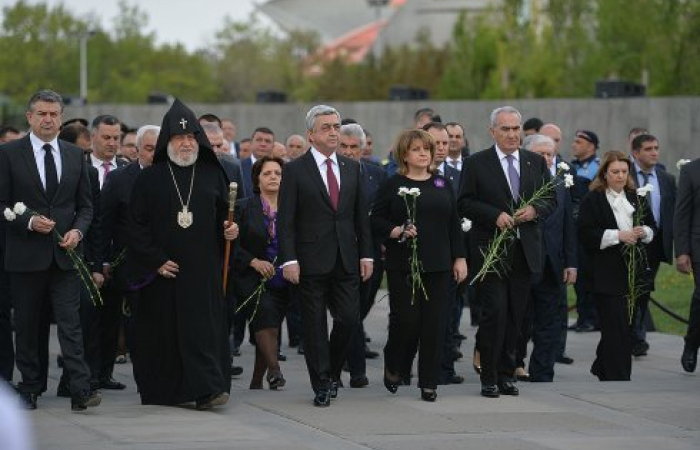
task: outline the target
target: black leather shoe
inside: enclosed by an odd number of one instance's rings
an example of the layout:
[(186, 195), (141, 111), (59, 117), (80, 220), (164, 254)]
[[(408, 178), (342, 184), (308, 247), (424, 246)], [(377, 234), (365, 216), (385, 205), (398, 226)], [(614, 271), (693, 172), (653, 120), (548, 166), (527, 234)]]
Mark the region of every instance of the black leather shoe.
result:
[(329, 390), (322, 389), (317, 392), (314, 398), (313, 402), (314, 406), (321, 407), (326, 407), (330, 406), (331, 394)]
[(57, 388), (57, 397), (66, 398), (71, 398), (72, 396), (68, 384), (64, 382), (59, 382), (59, 384)]
[(297, 348), (297, 354), (302, 355), (304, 355), (305, 351), (304, 348), (303, 341), (300, 341), (300, 342)]
[(24, 392), (20, 392), (19, 394), (21, 402), (21, 406), (29, 410), (37, 410), (37, 398), (38, 398), (37, 394), (30, 393)]
[(499, 393), (503, 395), (518, 396), (519, 392), (518, 388), (513, 385), (514, 384), (509, 381), (498, 382), (498, 389)]
[(223, 405), (227, 403), (229, 399), (229, 394), (226, 392), (220, 392), (222, 393), (217, 393), (207, 396), (201, 398), (196, 400), (196, 410), (205, 410), (210, 409), (215, 406), (219, 406)]
[(566, 354), (562, 354), (562, 355), (557, 357), (556, 360), (557, 363), (565, 364), (568, 365), (573, 364), (574, 360), (574, 359), (567, 355)]
[(240, 346), (234, 346), (231, 351), (231, 354), (236, 357), (242, 356), (241, 355)]
[(71, 397), (71, 411), (83, 411), (90, 407), (94, 407), (98, 406), (101, 402), (101, 396), (99, 392), (93, 391), (85, 391), (81, 393), (76, 394)]
[(398, 390), (399, 383), (395, 381), (391, 381), (385, 374), (383, 381), (385, 387), (390, 393), (395, 394)]
[(365, 346), (365, 358), (368, 359), (375, 359), (379, 357), (379, 353), (370, 349), (368, 346)]
[(649, 349), (649, 344), (645, 341), (641, 341), (636, 343), (632, 346), (631, 352), (632, 356), (636, 357), (647, 356), (647, 353)]
[(454, 375), (449, 376), (444, 379), (445, 383), (443, 384), (460, 384), (464, 383), (465, 379), (464, 377), (456, 374), (452, 374)]
[(451, 356), (453, 360), (454, 362), (463, 358), (463, 354), (459, 348), (457, 347), (453, 347), (451, 350)]
[(421, 388), (421, 398), (423, 401), (430, 402), (434, 402), (436, 401), (437, 395), (436, 390), (432, 389), (429, 389)]
[(338, 391), (340, 384), (338, 381), (331, 381), (329, 390), (331, 399), (336, 399), (338, 395)]
[(596, 327), (592, 324), (588, 323), (584, 323), (577, 326), (575, 330), (577, 332), (592, 332), (597, 331)]
[(488, 398), (496, 398), (500, 397), (499, 389), (495, 386), (497, 385), (492, 385), (482, 384), (481, 391), (481, 395)]
[(368, 386), (369, 382), (367, 377), (365, 375), (353, 378), (350, 379), (350, 387), (353, 388), (363, 388), (367, 386)]
[(530, 375), (528, 372), (527, 373), (523, 367), (517, 367), (515, 371), (515, 376), (518, 381), (526, 381), (524, 382), (530, 381)]
[(102, 378), (100, 381), (100, 389), (115, 390), (124, 390), (126, 387), (126, 385), (122, 383), (118, 382), (111, 377), (107, 378)]
[(269, 390), (276, 390), (285, 386), (286, 381), (280, 370), (276, 372), (268, 375), (267, 379), (269, 386)]
[(287, 361), (287, 357), (282, 351), (278, 351), (278, 361)]
[(697, 357), (698, 349), (693, 349), (687, 344), (685, 344), (681, 358), (681, 362), (683, 369), (687, 372), (691, 373), (695, 371), (697, 363)]
[(239, 366), (232, 365), (230, 369), (231, 375), (232, 377), (236, 376), (240, 376), (243, 372), (243, 368)]

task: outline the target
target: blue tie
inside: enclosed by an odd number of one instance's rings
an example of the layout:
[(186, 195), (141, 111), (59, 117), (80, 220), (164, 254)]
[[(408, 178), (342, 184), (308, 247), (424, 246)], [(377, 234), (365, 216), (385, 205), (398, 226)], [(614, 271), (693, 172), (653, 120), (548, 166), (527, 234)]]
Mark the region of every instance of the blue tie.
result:
[(520, 178), (518, 173), (513, 163), (514, 159), (513, 154), (505, 156), (507, 160), (508, 166), (508, 178), (509, 178), (512, 195), (514, 200), (519, 201), (520, 182)]

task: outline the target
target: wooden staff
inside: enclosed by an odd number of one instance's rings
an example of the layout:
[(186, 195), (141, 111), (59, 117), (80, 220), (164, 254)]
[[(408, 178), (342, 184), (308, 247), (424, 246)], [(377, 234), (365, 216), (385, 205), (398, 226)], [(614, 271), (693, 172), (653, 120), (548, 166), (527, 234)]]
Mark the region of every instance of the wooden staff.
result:
[[(223, 290), (225, 296), (227, 287), (231, 246), (232, 241), (226, 239), (225, 246), (225, 251), (223, 269)], [(228, 220), (229, 224), (233, 222), (234, 216), (234, 211), (237, 194), (237, 183), (231, 182), (229, 186), (229, 201)]]

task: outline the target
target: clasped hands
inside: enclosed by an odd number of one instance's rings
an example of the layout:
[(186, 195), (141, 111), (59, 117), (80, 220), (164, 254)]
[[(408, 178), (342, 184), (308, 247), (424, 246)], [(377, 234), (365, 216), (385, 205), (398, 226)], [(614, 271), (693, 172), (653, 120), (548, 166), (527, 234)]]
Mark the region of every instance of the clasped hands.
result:
[(618, 230), (618, 237), (621, 242), (630, 245), (636, 244), (638, 240), (643, 239), (646, 235), (646, 230), (641, 226), (637, 226), (629, 230)]
[(502, 230), (515, 227), (518, 224), (535, 220), (537, 217), (537, 213), (535, 209), (531, 204), (525, 207), (517, 210), (512, 216), (505, 212), (500, 213), (496, 221), (496, 226)]

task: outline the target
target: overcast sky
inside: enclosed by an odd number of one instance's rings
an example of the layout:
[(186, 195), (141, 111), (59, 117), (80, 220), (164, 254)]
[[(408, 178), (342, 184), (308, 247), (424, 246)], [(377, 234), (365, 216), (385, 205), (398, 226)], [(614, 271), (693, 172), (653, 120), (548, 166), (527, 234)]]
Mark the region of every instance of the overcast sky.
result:
[[(265, 0), (127, 0), (130, 5), (137, 4), (141, 10), (148, 14), (148, 27), (146, 32), (155, 32), (158, 43), (172, 42), (182, 42), (189, 51), (203, 46), (207, 42), (208, 36), (222, 27), (224, 15), (228, 15), (236, 21), (242, 21), (248, 18), (250, 14), (254, 9), (254, 4), (264, 3)], [(102, 28), (111, 31), (114, 17), (118, 14), (118, 0), (46, 0), (42, 1), (34, 0), (27, 0), (29, 4), (46, 3), (52, 8), (61, 3), (76, 16), (83, 16), (91, 12), (97, 17)], [(0, 5), (7, 6), (15, 4), (15, 0), (0, 0)]]

